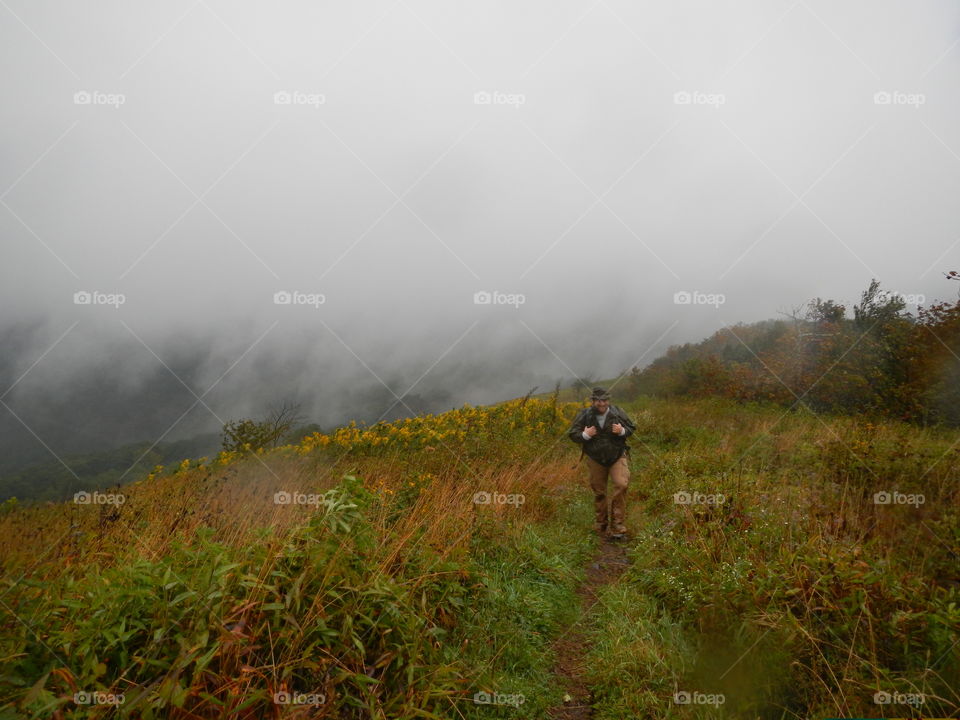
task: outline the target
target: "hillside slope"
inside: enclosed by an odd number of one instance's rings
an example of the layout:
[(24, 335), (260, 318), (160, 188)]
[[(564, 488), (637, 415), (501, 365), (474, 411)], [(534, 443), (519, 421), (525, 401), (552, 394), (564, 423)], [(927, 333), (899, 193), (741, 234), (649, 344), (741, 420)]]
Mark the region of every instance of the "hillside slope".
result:
[[(590, 580), (610, 557), (590, 532), (592, 504), (576, 449), (564, 434), (578, 404), (531, 398), (361, 428), (352, 425), (271, 452), (190, 463), (123, 488), (123, 496), (16, 509), (0, 516), (3, 567), (0, 702), (6, 717), (310, 717), (355, 718), (729, 717), (906, 716), (919, 704), (927, 715), (954, 716), (960, 709), (959, 513), (957, 433), (783, 412), (777, 408), (710, 400), (671, 402), (641, 398), (624, 406), (636, 421), (624, 570), (600, 584)], [(577, 638), (577, 654), (564, 647), (564, 636)]]

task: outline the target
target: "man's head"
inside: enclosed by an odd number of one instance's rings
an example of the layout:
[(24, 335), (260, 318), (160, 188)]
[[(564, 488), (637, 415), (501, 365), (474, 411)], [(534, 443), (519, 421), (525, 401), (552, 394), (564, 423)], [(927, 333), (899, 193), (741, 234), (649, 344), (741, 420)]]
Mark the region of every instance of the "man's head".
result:
[(594, 409), (601, 414), (608, 410), (610, 401), (610, 393), (605, 389), (600, 387), (596, 387), (592, 389), (591, 399)]

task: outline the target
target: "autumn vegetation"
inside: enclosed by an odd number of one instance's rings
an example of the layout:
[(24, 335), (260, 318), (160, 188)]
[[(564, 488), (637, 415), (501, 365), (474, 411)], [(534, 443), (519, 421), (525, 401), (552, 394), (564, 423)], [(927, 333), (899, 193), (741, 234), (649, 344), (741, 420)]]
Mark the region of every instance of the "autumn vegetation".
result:
[[(283, 443), (239, 422), (220, 455), (160, 466), (128, 485), (73, 501), (7, 504), (0, 511), (0, 718), (544, 718), (564, 701), (554, 669), (554, 644), (575, 624), (586, 639), (584, 673), (595, 719), (680, 718), (956, 717), (960, 708), (960, 448), (957, 426), (959, 312), (956, 305), (934, 304), (913, 315), (873, 282), (849, 319), (844, 307), (820, 299), (784, 320), (730, 328), (697, 345), (675, 348), (648, 368), (606, 383), (636, 424), (630, 460), (628, 569), (603, 588), (589, 611), (581, 611), (576, 590), (597, 550), (584, 469), (565, 433), (582, 401), (573, 389), (367, 426), (352, 423)], [(683, 692), (724, 699), (719, 705), (677, 704)], [(512, 698), (512, 705), (477, 702), (489, 697)]]
[[(908, 309), (901, 295), (885, 291), (874, 279), (850, 312), (843, 304), (817, 298), (787, 314), (786, 318), (724, 328), (700, 343), (674, 347), (646, 368), (635, 368), (630, 376), (633, 393), (663, 396), (720, 396), (742, 401), (770, 402), (786, 407), (805, 407), (815, 412), (843, 413), (898, 419), (923, 425), (944, 424), (960, 427), (960, 302), (937, 302)], [(958, 273), (948, 273), (949, 278), (960, 280)]]

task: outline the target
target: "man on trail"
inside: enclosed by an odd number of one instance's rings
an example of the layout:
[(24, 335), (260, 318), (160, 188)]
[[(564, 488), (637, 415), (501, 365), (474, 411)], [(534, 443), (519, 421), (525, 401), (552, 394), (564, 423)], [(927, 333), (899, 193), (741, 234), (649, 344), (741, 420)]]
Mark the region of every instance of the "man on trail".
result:
[(610, 540), (623, 540), (627, 531), (625, 524), (626, 510), (625, 501), (629, 478), (627, 437), (634, 432), (635, 426), (623, 410), (610, 404), (610, 393), (603, 388), (593, 388), (591, 396), (592, 406), (579, 410), (568, 433), (571, 440), (582, 447), (582, 455), (586, 456), (589, 473), (589, 484), (594, 493), (595, 509), (595, 529), (601, 537), (606, 535), (608, 526), (607, 487), (608, 474), (613, 484), (613, 493), (610, 503), (611, 529)]

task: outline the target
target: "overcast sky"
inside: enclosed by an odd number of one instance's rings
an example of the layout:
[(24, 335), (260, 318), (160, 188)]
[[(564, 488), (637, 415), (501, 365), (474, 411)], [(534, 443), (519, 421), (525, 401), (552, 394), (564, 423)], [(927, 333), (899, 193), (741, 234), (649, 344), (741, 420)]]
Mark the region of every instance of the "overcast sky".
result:
[(340, 405), (348, 392), (384, 382), (394, 394), (443, 390), (454, 404), (498, 400), (576, 373), (607, 377), (732, 323), (765, 319), (818, 295), (852, 304), (874, 276), (888, 289), (930, 300), (953, 296), (941, 272), (960, 268), (960, 7), (954, 1), (848, 2), (773, 0), (650, 3), (621, 0), (461, 3), (415, 0), (338, 3), (183, 0), (85, 3), (5, 0), (0, 1), (0, 220), (3, 327), (19, 326), (25, 347), (5, 348), (12, 399), (25, 392), (63, 392), (90, 370), (109, 368), (123, 387), (191, 352), (206, 356), (203, 372), (186, 383), (199, 395), (220, 379), (217, 413), (232, 415), (290, 388), (317, 404)]

